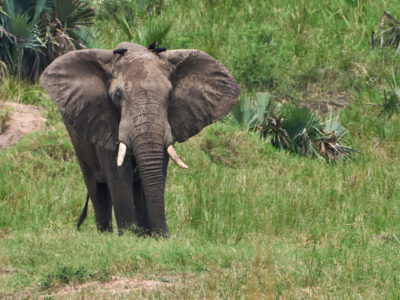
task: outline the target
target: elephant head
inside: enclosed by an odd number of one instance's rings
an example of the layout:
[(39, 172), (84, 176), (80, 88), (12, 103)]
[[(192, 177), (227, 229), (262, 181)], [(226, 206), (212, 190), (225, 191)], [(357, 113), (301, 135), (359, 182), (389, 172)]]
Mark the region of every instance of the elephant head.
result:
[(126, 153), (135, 157), (147, 200), (151, 206), (164, 208), (164, 191), (163, 166), (164, 155), (167, 150), (172, 160), (182, 167), (186, 167), (172, 147), (173, 142), (183, 142), (200, 131), (204, 127), (220, 119), (230, 111), (238, 96), (239, 89), (235, 81), (223, 65), (210, 56), (199, 50), (170, 50), (157, 54), (140, 45), (125, 42), (118, 45), (114, 50), (89, 49), (70, 52), (55, 60), (41, 76), (40, 84), (52, 97), (61, 113), (66, 124), (73, 128), (81, 137), (100, 147), (113, 151), (116, 155), (115, 162), (119, 166), (123, 165)]

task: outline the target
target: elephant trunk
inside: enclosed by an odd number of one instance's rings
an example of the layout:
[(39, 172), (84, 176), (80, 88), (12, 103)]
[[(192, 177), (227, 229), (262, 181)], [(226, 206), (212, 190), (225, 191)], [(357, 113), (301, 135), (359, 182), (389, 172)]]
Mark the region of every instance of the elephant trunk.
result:
[(134, 146), (134, 150), (133, 152), (137, 163), (146, 201), (148, 217), (148, 224), (152, 233), (163, 235), (167, 234), (167, 229), (165, 213), (164, 197), (166, 166), (166, 158), (164, 144), (162, 143), (156, 143), (153, 141), (145, 140), (141, 140)]
[[(119, 135), (120, 142), (117, 160), (118, 165), (122, 165), (124, 160), (126, 146), (135, 158), (141, 180), (146, 203), (148, 218), (148, 227), (153, 234), (165, 235), (167, 231), (164, 202), (164, 194), (167, 156), (166, 151), (165, 126), (166, 112), (159, 104), (157, 108), (157, 102), (153, 99), (146, 99), (143, 106), (136, 106), (136, 110), (127, 110), (135, 113), (128, 115), (122, 114)], [(150, 112), (149, 107), (153, 109)]]

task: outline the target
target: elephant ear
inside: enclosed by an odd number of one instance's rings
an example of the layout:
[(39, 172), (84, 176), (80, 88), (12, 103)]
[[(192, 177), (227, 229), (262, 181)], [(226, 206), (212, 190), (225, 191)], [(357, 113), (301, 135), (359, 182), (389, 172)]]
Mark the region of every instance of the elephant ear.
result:
[(72, 51), (58, 58), (45, 69), (40, 79), (40, 86), (47, 91), (54, 100), (66, 124), (70, 125), (80, 136), (92, 142), (110, 150), (115, 150), (118, 133), (118, 121), (119, 115), (108, 99), (107, 87), (108, 83), (105, 67), (113, 58), (113, 52), (109, 50), (92, 49), (86, 50)]
[(171, 74), (171, 81), (173, 88), (173, 93), (171, 102), (168, 109), (168, 118), (175, 140), (179, 142), (183, 142), (200, 131), (204, 127), (220, 119), (230, 112), (232, 107), (236, 101), (239, 93), (239, 88), (234, 79), (223, 65), (210, 56), (203, 52), (198, 50), (170, 50), (160, 54), (164, 57), (176, 68)]

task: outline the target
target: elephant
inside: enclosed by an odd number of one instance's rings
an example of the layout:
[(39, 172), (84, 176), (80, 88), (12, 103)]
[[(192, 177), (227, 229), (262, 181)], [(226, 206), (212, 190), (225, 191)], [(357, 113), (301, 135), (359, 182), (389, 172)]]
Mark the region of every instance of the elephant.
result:
[(138, 44), (122, 42), (113, 50), (99, 49), (88, 49), (71, 51), (53, 61), (44, 71), (38, 83), (53, 99), (62, 116), (76, 154), (87, 190), (94, 209), (97, 229), (101, 232), (113, 231), (112, 216), (113, 210), (119, 234), (127, 230), (139, 235), (168, 236), (165, 212), (164, 194), (168, 162), (170, 157), (179, 167), (188, 168), (173, 148), (174, 142), (183, 142), (210, 124), (219, 120), (229, 113), (237, 99), (239, 92), (239, 88), (233, 77), (223, 65), (212, 57), (200, 50), (190, 49), (163, 50), (159, 53)]

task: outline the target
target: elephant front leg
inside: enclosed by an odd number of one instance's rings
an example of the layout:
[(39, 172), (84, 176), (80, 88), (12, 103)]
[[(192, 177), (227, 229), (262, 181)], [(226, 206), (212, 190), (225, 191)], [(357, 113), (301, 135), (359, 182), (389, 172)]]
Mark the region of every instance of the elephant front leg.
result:
[(132, 183), (126, 184), (128, 183), (116, 183), (114, 180), (110, 185), (112, 203), (114, 208), (114, 213), (118, 229), (119, 234), (121, 234), (125, 231), (128, 230), (134, 233), (138, 233), (138, 227), (134, 202), (133, 195), (134, 192), (132, 187)]
[(137, 179), (138, 180), (135, 180), (133, 185), (134, 195), (134, 199), (136, 211), (137, 220), (138, 224), (139, 235), (145, 235), (150, 233), (150, 229), (151, 227), (149, 223), (149, 219), (145, 197), (141, 180)]
[(97, 149), (97, 153), (99, 158), (103, 172), (106, 178), (106, 182), (110, 195), (119, 234), (121, 234), (127, 230), (136, 233), (138, 228), (134, 200), (133, 179), (133, 172), (129, 156), (121, 167), (117, 167), (116, 160), (117, 156), (115, 152), (111, 152), (103, 149)]
[(102, 174), (102, 171), (97, 154), (96, 146), (79, 136), (75, 130), (71, 126), (66, 125), (69, 134), (75, 150), (86, 186), (95, 212), (96, 224), (99, 231), (112, 231), (112, 204), (109, 191), (105, 182), (105, 178)]

